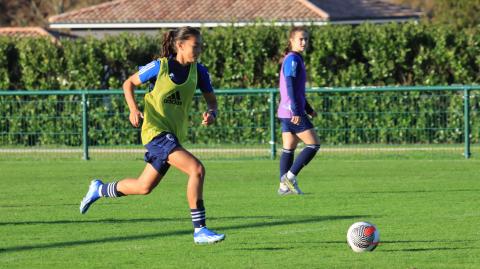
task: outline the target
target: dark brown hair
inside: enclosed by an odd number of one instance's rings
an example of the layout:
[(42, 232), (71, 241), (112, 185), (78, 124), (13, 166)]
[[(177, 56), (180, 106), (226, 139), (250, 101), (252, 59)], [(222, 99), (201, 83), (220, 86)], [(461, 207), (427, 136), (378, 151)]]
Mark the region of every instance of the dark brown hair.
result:
[(163, 34), (162, 49), (161, 54), (160, 52), (160, 57), (168, 57), (176, 55), (176, 50), (175, 43), (178, 41), (184, 41), (188, 39), (193, 36), (197, 37), (197, 38), (201, 36), (200, 32), (198, 29), (191, 27), (187, 26), (183, 27), (177, 29), (168, 31)]
[(292, 48), (291, 49), (291, 44), (290, 39), (292, 39), (294, 37), (295, 33), (300, 32), (304, 32), (308, 33), (307, 29), (305, 27), (301, 26), (295, 26), (291, 28), (289, 33), (288, 44), (286, 48), (284, 50), (284, 55), (288, 54), (288, 52), (290, 52)]

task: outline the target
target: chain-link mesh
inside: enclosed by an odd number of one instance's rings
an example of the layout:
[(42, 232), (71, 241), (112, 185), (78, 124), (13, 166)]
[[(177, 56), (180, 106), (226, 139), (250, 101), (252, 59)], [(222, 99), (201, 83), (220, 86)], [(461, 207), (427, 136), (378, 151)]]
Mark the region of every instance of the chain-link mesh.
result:
[[(347, 92), (332, 92), (308, 92), (308, 100), (319, 114), (312, 121), (322, 142), (321, 156), (354, 156), (360, 154), (384, 154), (398, 156), (434, 156), (449, 154), (461, 157), (465, 149), (463, 91)], [(81, 92), (69, 95), (0, 95), (0, 158), (15, 158), (52, 156), (60, 158), (81, 158), (84, 154), (82, 116), (83, 103)], [(202, 112), (206, 110), (206, 104), (201, 95), (196, 95), (193, 100), (189, 123), (191, 127), (184, 146), (200, 158), (224, 159), (249, 158), (269, 158), (272, 151), (272, 129), (271, 106), (278, 104), (278, 94), (273, 101), (269, 92), (258, 92), (252, 89), (251, 93), (231, 91), (227, 94), (217, 91), (219, 110), (216, 125), (206, 127), (201, 125)], [(119, 90), (114, 94), (87, 94), (88, 155), (92, 158), (114, 158), (141, 159), (145, 151), (140, 141), (140, 130), (131, 126), (128, 119), (128, 110), (122, 94)], [(478, 154), (480, 130), (479, 108), (480, 100), (478, 91), (471, 91), (470, 96), (470, 130), (471, 148), (473, 155)], [(281, 148), (281, 133), (278, 120), (274, 116), (276, 147)], [(141, 107), (143, 98), (140, 94), (137, 98)]]
[[(449, 153), (460, 156), (464, 151), (464, 119), (463, 92), (444, 92), (395, 92), (337, 93), (333, 94), (317, 93), (311, 93), (308, 98), (317, 104), (318, 117), (312, 120), (324, 145), (323, 152), (350, 153), (388, 153), (417, 155)], [(474, 117), (478, 115), (478, 96), (472, 95), (470, 108), (477, 106), (477, 110), (471, 110), (470, 115), (472, 125), (472, 120), (478, 130), (478, 123)], [(475, 136), (473, 131), (471, 137), (473, 143), (478, 143), (478, 132)]]

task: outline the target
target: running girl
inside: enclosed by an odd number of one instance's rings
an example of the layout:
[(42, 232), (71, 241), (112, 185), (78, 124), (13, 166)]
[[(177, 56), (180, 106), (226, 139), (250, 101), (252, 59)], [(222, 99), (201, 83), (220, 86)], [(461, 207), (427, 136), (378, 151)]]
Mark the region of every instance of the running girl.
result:
[[(189, 27), (184, 27), (166, 32), (163, 40), (161, 58), (146, 65), (126, 80), (123, 85), (124, 95), (130, 111), (129, 120), (134, 127), (141, 127), (142, 142), (147, 150), (145, 156), (146, 166), (138, 178), (127, 178), (117, 182), (104, 183), (100, 180), (96, 179), (91, 182), (88, 192), (81, 202), (80, 211), (83, 215), (95, 201), (102, 197), (117, 197), (129, 195), (147, 195), (156, 187), (167, 172), (171, 165), (188, 175), (187, 194), (188, 203), (194, 228), (194, 243), (199, 244), (207, 244), (214, 243), (224, 240), (225, 235), (216, 233), (206, 227), (205, 209), (203, 199), (203, 191), (205, 168), (201, 162), (181, 145), (187, 133), (189, 112), (196, 87), (201, 90), (208, 107), (207, 111), (203, 113), (203, 119), (202, 124), (208, 126), (214, 122), (217, 114), (217, 103), (206, 67), (196, 62), (202, 50), (202, 39), (200, 33), (197, 29)], [(136, 102), (134, 92), (135, 87), (156, 78), (153, 90), (145, 95), (145, 106), (142, 114)]]

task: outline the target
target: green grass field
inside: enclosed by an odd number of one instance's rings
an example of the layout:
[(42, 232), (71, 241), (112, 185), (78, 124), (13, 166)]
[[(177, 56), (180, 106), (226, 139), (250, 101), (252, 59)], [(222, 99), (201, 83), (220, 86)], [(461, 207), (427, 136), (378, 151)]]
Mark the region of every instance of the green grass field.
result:
[[(109, 181), (138, 175), (144, 165), (142, 160), (124, 161), (103, 159), (90, 161), (53, 159), (15, 160), (0, 159), (1, 178), (0, 183), (0, 268), (451, 268), (479, 268), (480, 260), (480, 198), (479, 159), (420, 159), (360, 158), (330, 159), (320, 156), (301, 172), (300, 185), (307, 195), (280, 197), (276, 194), (278, 161), (262, 160), (204, 161), (207, 171), (205, 198), (208, 227), (227, 235), (227, 240), (216, 245), (198, 246), (193, 244), (192, 227), (185, 195), (186, 177), (173, 169), (149, 196), (134, 196), (97, 201), (86, 215), (79, 214), (78, 206), (91, 178), (98, 177)], [(363, 220), (376, 224), (380, 231), (381, 243), (374, 252), (358, 254), (351, 251), (346, 244), (346, 231), (352, 223)]]

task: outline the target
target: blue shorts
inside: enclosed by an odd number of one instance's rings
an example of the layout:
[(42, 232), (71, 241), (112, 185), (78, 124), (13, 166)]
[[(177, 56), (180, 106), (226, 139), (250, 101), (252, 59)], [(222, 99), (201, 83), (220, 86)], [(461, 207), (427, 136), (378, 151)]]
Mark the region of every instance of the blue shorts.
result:
[(313, 125), (307, 115), (303, 115), (305, 116), (301, 116), (301, 121), (299, 125), (296, 125), (291, 122), (291, 118), (278, 118), (281, 122), (282, 132), (289, 132), (294, 134), (303, 132), (304, 131), (314, 128)]
[(167, 161), (170, 153), (176, 148), (181, 146), (177, 138), (173, 133), (163, 132), (154, 138), (147, 144), (144, 146), (148, 149), (144, 157), (145, 162), (150, 163), (161, 175), (165, 175), (168, 170), (170, 166)]

